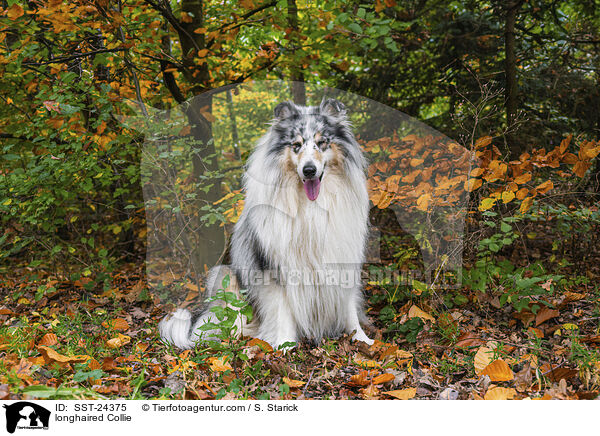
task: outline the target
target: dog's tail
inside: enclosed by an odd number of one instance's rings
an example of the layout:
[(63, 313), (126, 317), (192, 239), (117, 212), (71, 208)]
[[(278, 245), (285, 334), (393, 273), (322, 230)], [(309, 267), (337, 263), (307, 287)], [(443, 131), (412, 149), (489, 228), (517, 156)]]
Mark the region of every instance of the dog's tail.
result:
[[(200, 327), (209, 322), (215, 323), (219, 322), (215, 314), (209, 310), (216, 305), (226, 306), (225, 301), (217, 300), (210, 303), (200, 314), (195, 320), (191, 312), (186, 309), (178, 309), (174, 313), (167, 316), (159, 323), (159, 330), (161, 338), (166, 342), (183, 349), (192, 349), (199, 340), (218, 340), (217, 335), (220, 330), (201, 330)], [(208, 276), (206, 289), (207, 291), (207, 298), (215, 295), (217, 291), (222, 289), (223, 279), (229, 275), (229, 286), (223, 291), (234, 292), (240, 299), (240, 286), (235, 273), (229, 266), (218, 266), (211, 269)], [(235, 323), (237, 334), (241, 336), (243, 327), (246, 325), (246, 317), (240, 314), (237, 318)]]

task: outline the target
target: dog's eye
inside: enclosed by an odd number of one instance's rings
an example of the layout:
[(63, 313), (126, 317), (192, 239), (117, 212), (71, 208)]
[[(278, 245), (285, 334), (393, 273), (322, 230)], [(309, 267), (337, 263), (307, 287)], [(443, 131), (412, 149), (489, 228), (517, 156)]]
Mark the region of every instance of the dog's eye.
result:
[(298, 153), (301, 147), (302, 147), (302, 143), (297, 141), (297, 142), (292, 143), (292, 148), (294, 152), (294, 153)]
[(328, 146), (329, 145), (328, 141), (324, 140), (320, 140), (317, 142), (317, 146), (322, 150), (325, 150)]

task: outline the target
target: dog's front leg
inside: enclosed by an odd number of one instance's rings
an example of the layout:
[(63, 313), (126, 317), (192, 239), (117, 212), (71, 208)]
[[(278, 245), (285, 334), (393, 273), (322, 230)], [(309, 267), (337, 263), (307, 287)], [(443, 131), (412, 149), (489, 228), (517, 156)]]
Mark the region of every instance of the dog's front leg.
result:
[(350, 334), (354, 333), (352, 337), (353, 340), (362, 341), (369, 345), (373, 345), (374, 340), (369, 338), (365, 333), (360, 325), (359, 319), (360, 303), (359, 299), (356, 297), (352, 298), (349, 298), (347, 309), (346, 326), (346, 332)]
[[(296, 322), (286, 297), (285, 290), (283, 287), (276, 285), (271, 285), (261, 289), (259, 296), (261, 301), (259, 307), (262, 312), (261, 321), (259, 329), (259, 338), (264, 340), (270, 344), (275, 350), (285, 343), (296, 342), (298, 341), (296, 326)], [(286, 346), (283, 351), (288, 351), (292, 347)]]

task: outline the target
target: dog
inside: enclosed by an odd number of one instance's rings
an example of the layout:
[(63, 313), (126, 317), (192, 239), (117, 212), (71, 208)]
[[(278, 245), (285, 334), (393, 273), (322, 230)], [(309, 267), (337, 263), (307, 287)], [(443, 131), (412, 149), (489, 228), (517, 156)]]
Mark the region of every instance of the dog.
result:
[[(360, 278), (368, 232), (369, 201), (365, 172), (366, 160), (352, 131), (345, 106), (335, 99), (324, 99), (319, 106), (300, 106), (288, 101), (278, 104), (274, 110), (274, 118), (267, 132), (258, 142), (247, 163), (243, 181), (245, 194), (244, 210), (234, 228), (231, 240), (231, 265), (214, 267), (210, 272), (207, 282), (208, 295), (215, 295), (224, 277), (230, 276), (227, 290), (238, 294), (244, 288), (255, 315), (250, 323), (240, 315), (236, 325), (238, 334), (256, 337), (265, 341), (275, 348), (304, 339), (317, 343), (324, 337), (337, 337), (344, 333), (353, 334), (352, 338), (371, 345), (374, 341), (365, 334), (360, 323), (366, 321), (363, 309), (362, 287)], [(218, 321), (208, 306), (195, 321), (189, 311), (181, 309), (162, 320), (159, 326), (162, 339), (181, 348), (192, 348), (197, 341), (213, 339), (215, 332), (199, 329), (204, 323)]]

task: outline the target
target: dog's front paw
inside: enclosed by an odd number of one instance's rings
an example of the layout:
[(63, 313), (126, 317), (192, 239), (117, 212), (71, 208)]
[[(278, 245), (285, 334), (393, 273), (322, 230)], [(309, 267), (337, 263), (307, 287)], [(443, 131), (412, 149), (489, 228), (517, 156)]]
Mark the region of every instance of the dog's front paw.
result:
[(374, 344), (374, 340), (369, 338), (362, 330), (353, 335), (352, 339), (354, 340), (363, 342), (370, 346)]

